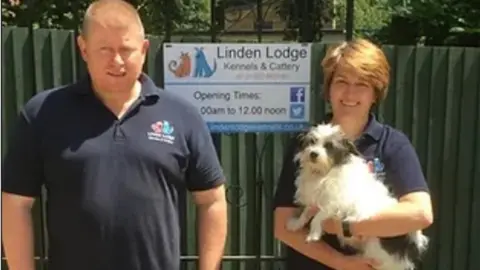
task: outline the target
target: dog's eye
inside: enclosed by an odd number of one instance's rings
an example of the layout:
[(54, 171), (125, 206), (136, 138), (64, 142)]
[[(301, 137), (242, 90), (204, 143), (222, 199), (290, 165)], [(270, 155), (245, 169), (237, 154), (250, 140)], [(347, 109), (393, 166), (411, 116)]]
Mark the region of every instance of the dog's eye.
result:
[(323, 146), (325, 147), (323, 148), (329, 149), (333, 148), (333, 143), (331, 142), (325, 142)]

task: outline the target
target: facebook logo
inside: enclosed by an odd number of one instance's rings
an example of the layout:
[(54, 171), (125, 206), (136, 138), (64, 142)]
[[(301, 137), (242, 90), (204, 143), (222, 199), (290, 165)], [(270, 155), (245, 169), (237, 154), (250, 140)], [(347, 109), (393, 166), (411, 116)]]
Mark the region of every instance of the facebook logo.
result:
[(305, 102), (305, 87), (291, 87), (290, 90), (290, 102), (302, 103)]

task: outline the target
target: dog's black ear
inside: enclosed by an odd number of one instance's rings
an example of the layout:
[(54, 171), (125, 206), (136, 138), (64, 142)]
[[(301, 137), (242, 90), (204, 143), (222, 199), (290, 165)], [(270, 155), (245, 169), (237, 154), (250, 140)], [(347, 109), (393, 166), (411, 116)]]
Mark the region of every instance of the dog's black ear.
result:
[(297, 145), (298, 150), (302, 151), (305, 147), (306, 139), (306, 133), (304, 132), (299, 133), (296, 137)]
[(350, 154), (349, 149), (348, 149), (343, 145), (343, 141), (339, 141), (335, 142), (325, 143), (324, 146), (329, 154), (333, 159), (334, 164), (337, 165), (345, 164), (348, 160)]
[(298, 145), (299, 150), (302, 151), (309, 146), (315, 143), (315, 139), (311, 136), (309, 136), (309, 130), (301, 132), (297, 135), (297, 139)]
[(357, 156), (361, 156), (361, 154), (358, 150), (355, 145), (351, 140), (345, 138), (342, 140), (342, 144), (348, 151), (348, 152), (352, 153), (352, 154)]

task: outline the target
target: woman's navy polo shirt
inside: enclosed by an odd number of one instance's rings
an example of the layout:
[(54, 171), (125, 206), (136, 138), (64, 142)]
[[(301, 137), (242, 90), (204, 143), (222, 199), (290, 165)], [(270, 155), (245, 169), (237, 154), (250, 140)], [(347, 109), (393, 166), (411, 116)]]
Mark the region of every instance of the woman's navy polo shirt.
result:
[(180, 268), (179, 192), (186, 188), (193, 191), (210, 189), (224, 183), (224, 178), (209, 131), (201, 116), (194, 107), (171, 93), (158, 89), (150, 78), (143, 74), (140, 79), (142, 84), (141, 96), (127, 113), (119, 120), (94, 95), (88, 79), (72, 85), (39, 93), (26, 104), (20, 115), (9, 142), (2, 170), (2, 191), (32, 197), (40, 196), (42, 184), (47, 189), (47, 222), (49, 250), (49, 270), (174, 270)]
[[(383, 178), (385, 182), (396, 196), (400, 197), (409, 193), (419, 191), (428, 191), (427, 184), (416, 152), (406, 135), (390, 126), (378, 122), (373, 114), (371, 114), (367, 125), (362, 135), (355, 143), (360, 152), (372, 165), (376, 173)], [(294, 203), (294, 196), (295, 188), (294, 181), (298, 164), (294, 163), (293, 158), (299, 145), (296, 135), (290, 143), (289, 148), (284, 158), (284, 162), (278, 182), (274, 202), (274, 207), (297, 207)], [(298, 269), (321, 270), (330, 269), (330, 268), (307, 257), (288, 247), (287, 250), (287, 269)], [(353, 250), (343, 249), (335, 236), (326, 234), (322, 239), (327, 243), (339, 251), (345, 254), (353, 254)]]

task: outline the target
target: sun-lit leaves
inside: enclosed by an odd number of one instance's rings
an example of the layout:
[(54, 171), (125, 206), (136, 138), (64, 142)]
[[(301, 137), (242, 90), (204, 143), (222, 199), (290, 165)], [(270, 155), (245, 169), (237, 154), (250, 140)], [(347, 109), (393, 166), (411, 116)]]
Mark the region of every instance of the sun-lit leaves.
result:
[(480, 46), (480, 5), (480, 1), (460, 0), (411, 0), (406, 5), (394, 7), (393, 11), (392, 22), (377, 34), (378, 39), (384, 42), (394, 44), (412, 44), (462, 46)]
[(325, 0), (278, 0), (282, 3), (277, 7), (277, 12), (280, 17), (287, 22), (288, 28), (294, 29), (298, 29), (301, 42), (302, 41), (319, 41), (322, 37), (322, 31), (325, 27), (328, 24), (332, 21), (334, 14), (333, 1)]
[[(354, 26), (357, 33), (368, 32), (374, 31), (379, 29), (387, 25), (391, 18), (392, 12), (390, 6), (390, 2), (387, 0), (355, 0), (354, 3)], [(337, 0), (335, 7), (335, 18), (339, 25), (343, 25), (346, 17), (346, 0)]]
[[(12, 5), (9, 0), (2, 0), (2, 26), (8, 25), (25, 27), (30, 26), (37, 28), (70, 29), (78, 29), (81, 23), (85, 10), (91, 2), (90, 0), (77, 0), (73, 1), (57, 0), (25, 0), (19, 1), (19, 4)], [(209, 0), (129, 0), (135, 6), (140, 14), (148, 34), (161, 35), (165, 33), (166, 27), (171, 27), (171, 31), (192, 29), (199, 30), (204, 30), (208, 29), (210, 21)], [(167, 20), (172, 22), (172, 24), (167, 24)]]

